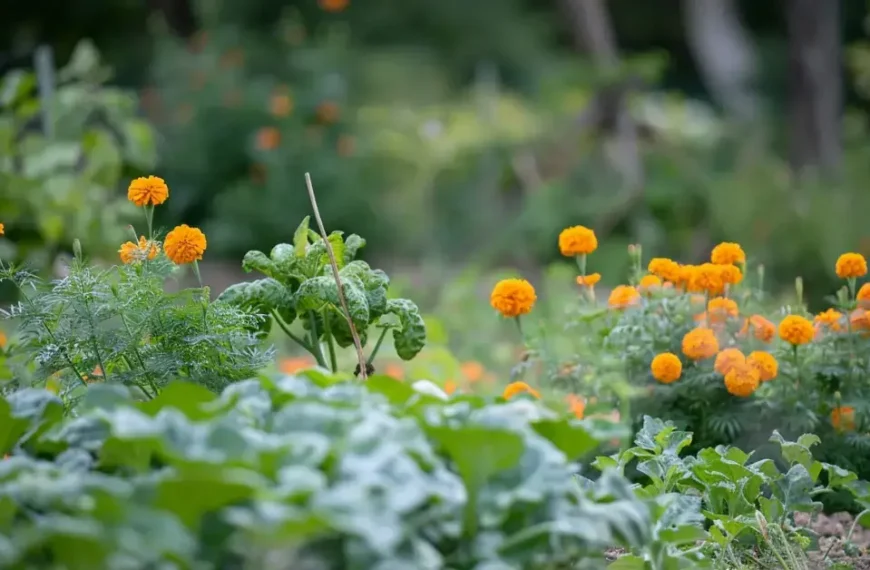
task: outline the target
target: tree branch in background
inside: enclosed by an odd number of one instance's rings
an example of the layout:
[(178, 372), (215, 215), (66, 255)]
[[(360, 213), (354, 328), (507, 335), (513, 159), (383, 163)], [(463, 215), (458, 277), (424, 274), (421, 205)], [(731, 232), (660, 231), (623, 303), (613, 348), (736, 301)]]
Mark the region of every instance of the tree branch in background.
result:
[(790, 159), (793, 175), (800, 177), (808, 168), (834, 173), (839, 169), (842, 153), (842, 140), (841, 117), (843, 102), (841, 59), (841, 33), (839, 0), (790, 0), (786, 3), (789, 55), (788, 61), (790, 110)]

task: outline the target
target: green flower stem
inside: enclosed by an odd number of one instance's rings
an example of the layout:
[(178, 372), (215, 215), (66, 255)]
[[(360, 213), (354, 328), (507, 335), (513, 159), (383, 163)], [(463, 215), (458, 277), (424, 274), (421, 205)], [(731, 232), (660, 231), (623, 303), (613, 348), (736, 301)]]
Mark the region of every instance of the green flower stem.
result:
[(309, 322), (311, 327), (310, 334), (310, 339), (311, 351), (319, 366), (326, 368), (327, 367), (320, 343), (318, 338), (318, 334), (316, 324), (316, 320), (314, 311), (308, 311)]
[(520, 338), (524, 345), (525, 345), (525, 338), (523, 330), (521, 321), (520, 316), (518, 316), (514, 318), (520, 337)]
[(324, 333), (326, 337), (330, 361), (331, 370), (334, 374), (338, 370), (335, 346), (326, 309), (322, 314), (324, 321)]
[(574, 259), (576, 259), (581, 276), (586, 276), (587, 264), (587, 254), (581, 254)]
[(285, 334), (304, 349), (314, 355), (313, 349), (307, 341), (293, 333), (280, 317), (274, 309), (272, 309), (271, 314), (275, 321)]
[(148, 233), (148, 239), (153, 241), (153, 218), (155, 207), (154, 205), (147, 205), (144, 207), (146, 218), (147, 227)]
[(388, 330), (388, 327), (383, 327), (381, 333), (378, 338), (374, 347), (367, 361), (367, 366), (372, 365), (377, 354), (384, 340)]

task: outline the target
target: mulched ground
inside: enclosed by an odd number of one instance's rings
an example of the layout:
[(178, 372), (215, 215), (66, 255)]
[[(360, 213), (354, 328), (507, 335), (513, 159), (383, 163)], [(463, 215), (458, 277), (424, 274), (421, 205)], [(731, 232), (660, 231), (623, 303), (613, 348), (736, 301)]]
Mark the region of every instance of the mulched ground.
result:
[[(850, 564), (855, 570), (870, 570), (870, 530), (857, 525), (850, 541), (860, 549), (857, 555), (851, 556), (844, 551), (843, 544), (854, 520), (853, 516), (847, 513), (838, 513), (830, 515), (819, 515), (808, 526), (819, 535), (819, 550), (808, 554), (813, 569), (822, 569), (828, 567), (824, 559), (825, 552), (830, 549), (827, 557), (829, 561), (840, 563)], [(806, 526), (809, 521), (807, 516), (798, 514), (795, 518), (797, 523)]]

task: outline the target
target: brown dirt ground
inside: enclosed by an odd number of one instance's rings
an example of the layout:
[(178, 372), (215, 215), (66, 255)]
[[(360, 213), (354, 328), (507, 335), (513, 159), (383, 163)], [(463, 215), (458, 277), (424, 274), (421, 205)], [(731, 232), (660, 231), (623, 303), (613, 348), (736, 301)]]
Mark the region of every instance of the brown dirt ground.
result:
[(804, 514), (796, 514), (795, 521), (799, 525), (808, 526), (819, 535), (819, 550), (808, 553), (812, 569), (828, 568), (824, 558), (826, 551), (830, 550), (827, 557), (829, 561), (850, 564), (856, 570), (870, 570), (870, 531), (857, 524), (851, 540), (858, 548), (860, 552), (855, 556), (850, 556), (844, 551), (843, 544), (854, 520), (853, 516), (847, 513), (838, 513), (830, 515), (819, 514), (811, 523), (808, 516)]

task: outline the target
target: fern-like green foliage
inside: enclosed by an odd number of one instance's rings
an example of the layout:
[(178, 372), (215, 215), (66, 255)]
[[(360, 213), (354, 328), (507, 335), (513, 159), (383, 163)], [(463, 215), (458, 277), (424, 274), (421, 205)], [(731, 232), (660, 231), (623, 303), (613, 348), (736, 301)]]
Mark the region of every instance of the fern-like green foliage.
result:
[[(367, 344), (371, 327), (382, 329), (372, 354), (376, 353), (386, 331), (392, 331), (395, 349), (401, 359), (410, 360), (423, 349), (426, 339), (425, 324), (415, 303), (406, 299), (388, 299), (389, 277), (381, 270), (372, 268), (364, 261), (355, 259), (356, 254), (365, 244), (365, 239), (353, 234), (344, 239), (343, 232), (334, 232), (327, 237), (335, 258), (347, 311), (346, 315), (331, 265), (326, 242), (310, 228), (307, 216), (295, 232), (293, 244), (277, 244), (268, 255), (259, 251), (247, 252), (242, 266), (247, 272), (256, 271), (264, 275), (264, 279), (231, 286), (220, 295), (220, 300), (258, 316), (256, 333), (267, 333), (275, 321), (294, 340), (321, 360), (320, 343), (325, 341), (331, 348), (333, 342), (341, 347), (350, 347), (353, 341), (348, 314), (364, 348)], [(298, 318), (308, 338), (302, 338), (290, 332), (290, 327)]]
[(208, 288), (183, 290), (167, 294), (163, 285), (176, 267), (163, 256), (141, 263), (103, 269), (88, 265), (78, 255), (72, 262), (66, 277), (46, 284), (31, 273), (7, 266), (0, 266), (0, 279), (13, 281), (21, 293), (20, 302), (4, 312), (3, 316), (17, 320), (19, 340), (10, 360), (18, 385), (46, 386), (72, 405), (82, 394), (87, 384), (94, 382), (117, 383), (138, 388), (142, 397), (154, 397), (170, 380), (185, 378), (218, 391), (233, 381), (252, 377), (273, 358), (272, 349), (262, 349), (258, 338), (250, 332), (262, 325), (262, 317), (224, 301), (208, 302)]

